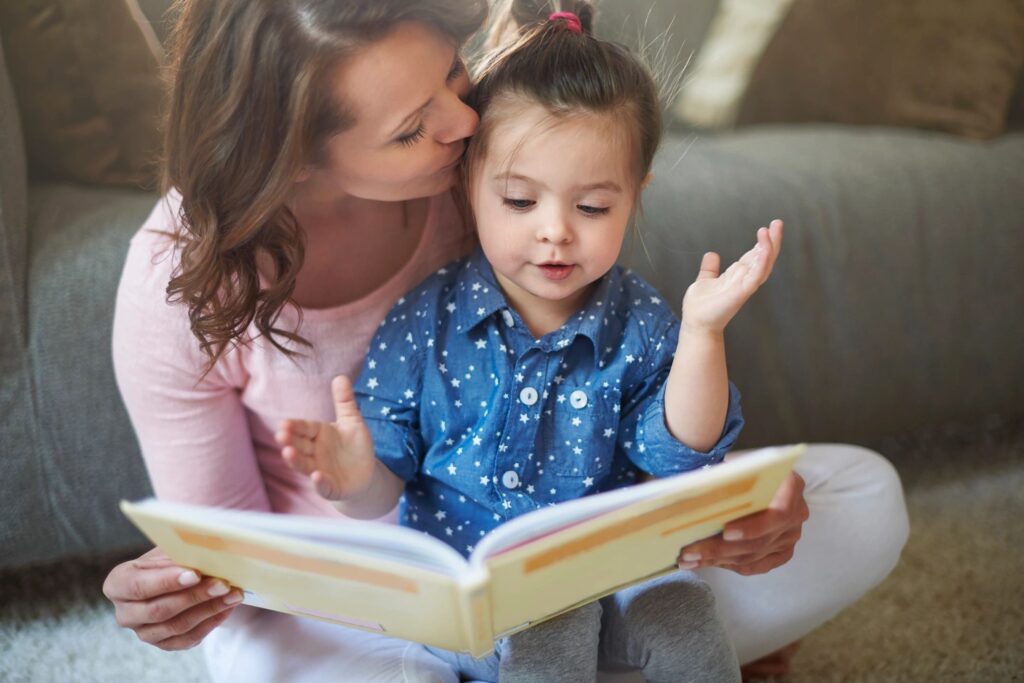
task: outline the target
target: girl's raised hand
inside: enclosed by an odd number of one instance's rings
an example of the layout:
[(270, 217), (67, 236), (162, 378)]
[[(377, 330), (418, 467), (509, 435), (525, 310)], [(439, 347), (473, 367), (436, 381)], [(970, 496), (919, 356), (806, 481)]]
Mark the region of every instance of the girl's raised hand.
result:
[(777, 219), (772, 221), (768, 228), (762, 227), (757, 231), (757, 244), (720, 275), (720, 256), (714, 252), (707, 252), (703, 258), (700, 272), (685, 294), (682, 309), (682, 324), (684, 329), (721, 332), (756, 290), (768, 279), (781, 248), (783, 233), (783, 222)]
[(357, 406), (351, 382), (346, 376), (338, 376), (331, 382), (337, 421), (330, 423), (301, 420), (284, 420), (274, 438), (282, 448), (281, 453), (284, 460), (293, 470), (309, 476), (318, 494), (331, 501), (338, 501), (362, 494), (370, 487), (376, 466), (375, 453), (372, 438)]

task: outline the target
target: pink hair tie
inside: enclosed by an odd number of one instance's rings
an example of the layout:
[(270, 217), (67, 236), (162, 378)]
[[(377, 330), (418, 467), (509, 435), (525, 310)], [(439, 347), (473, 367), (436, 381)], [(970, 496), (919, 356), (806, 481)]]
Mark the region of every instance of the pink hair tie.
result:
[(572, 12), (556, 12), (549, 15), (549, 21), (563, 20), (567, 28), (571, 31), (577, 33), (582, 33), (582, 25), (578, 16)]

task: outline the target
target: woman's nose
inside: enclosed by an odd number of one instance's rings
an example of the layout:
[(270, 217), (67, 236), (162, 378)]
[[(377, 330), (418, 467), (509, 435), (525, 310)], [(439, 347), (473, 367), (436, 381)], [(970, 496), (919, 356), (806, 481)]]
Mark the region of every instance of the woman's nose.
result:
[(472, 136), (475, 132), (479, 123), (479, 117), (475, 110), (470, 107), (453, 93), (446, 110), (445, 124), (439, 132), (438, 141), (447, 144), (466, 139)]

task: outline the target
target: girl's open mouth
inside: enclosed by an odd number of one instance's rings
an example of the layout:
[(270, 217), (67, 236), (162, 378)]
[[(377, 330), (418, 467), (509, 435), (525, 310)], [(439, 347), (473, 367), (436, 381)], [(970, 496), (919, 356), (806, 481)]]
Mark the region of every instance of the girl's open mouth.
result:
[(570, 264), (545, 263), (547, 264), (540, 264), (538, 267), (545, 277), (551, 280), (562, 280), (568, 277), (572, 272), (574, 266)]

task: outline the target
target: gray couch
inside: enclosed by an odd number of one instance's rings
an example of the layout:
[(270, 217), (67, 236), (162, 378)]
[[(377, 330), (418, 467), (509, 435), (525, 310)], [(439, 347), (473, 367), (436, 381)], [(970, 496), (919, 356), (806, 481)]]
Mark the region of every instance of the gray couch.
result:
[[(801, 440), (839, 440), (860, 443), (925, 424), (992, 413), (1020, 413), (1024, 404), (1024, 326), (1016, 319), (1024, 310), (1024, 132), (1018, 130), (986, 145), (921, 131), (801, 125), (757, 128), (716, 136), (669, 133), (646, 195), (643, 237), (627, 244), (624, 255), (671, 300), (679, 301), (705, 250), (719, 250), (728, 261), (749, 247), (756, 227), (777, 216), (787, 220), (786, 245), (771, 282), (729, 327), (729, 372), (743, 393), (748, 424), (742, 445)], [(141, 548), (142, 539), (117, 511), (118, 499), (144, 497), (150, 490), (134, 437), (114, 384), (110, 356), (110, 333), (114, 294), (129, 239), (157, 199), (150, 193), (38, 182), (27, 175), (17, 111), (0, 53), (0, 328), (5, 336), (0, 354), (0, 567)], [(697, 47), (715, 1), (678, 2), (697, 8), (679, 27), (689, 49)], [(622, 26), (641, 0), (610, 7), (611, 26)], [(665, 25), (665, 17), (653, 14), (653, 25)]]

